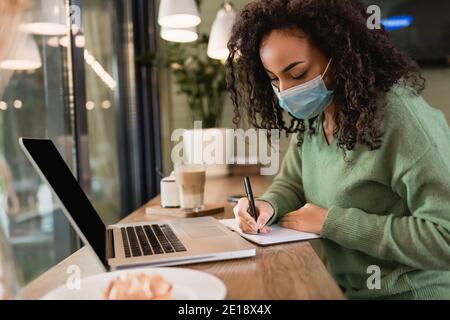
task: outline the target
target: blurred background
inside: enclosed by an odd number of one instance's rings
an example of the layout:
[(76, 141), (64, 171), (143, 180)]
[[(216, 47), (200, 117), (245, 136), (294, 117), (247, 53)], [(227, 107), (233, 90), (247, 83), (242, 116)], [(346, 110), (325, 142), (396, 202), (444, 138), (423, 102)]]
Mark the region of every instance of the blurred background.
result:
[[(194, 120), (202, 120), (205, 128), (232, 128), (232, 105), (225, 91), (224, 63), (227, 53), (225, 46), (235, 15), (248, 1), (242, 0), (224, 1), (165, 0), (159, 1), (129, 0), (0, 0), (0, 227), (10, 243), (17, 262), (21, 284), (28, 283), (79, 248), (81, 244), (62, 213), (58, 203), (47, 186), (41, 181), (19, 148), (18, 137), (52, 138), (105, 223), (115, 223), (159, 193), (159, 179), (171, 171), (172, 132), (178, 128), (192, 129)], [(446, 0), (404, 0), (364, 1), (367, 6), (374, 4), (380, 5), (384, 26), (390, 33), (394, 42), (418, 61), (427, 80), (426, 99), (431, 105), (442, 110), (450, 120), (450, 2)], [(211, 176), (225, 176), (233, 172), (229, 166), (212, 169)], [(185, 10), (183, 18), (170, 19), (171, 13)], [(286, 150), (287, 138), (281, 138), (281, 155)]]

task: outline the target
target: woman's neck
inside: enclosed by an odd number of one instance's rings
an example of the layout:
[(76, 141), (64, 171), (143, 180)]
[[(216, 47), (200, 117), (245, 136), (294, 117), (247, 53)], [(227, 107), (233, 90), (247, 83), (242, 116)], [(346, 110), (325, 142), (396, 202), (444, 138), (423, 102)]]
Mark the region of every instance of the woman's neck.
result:
[(336, 108), (336, 105), (334, 101), (332, 101), (332, 102), (324, 111), (324, 121), (329, 123), (333, 123), (334, 125), (334, 120)]
[(335, 125), (335, 118), (336, 106), (334, 101), (333, 101), (330, 106), (325, 109), (324, 111), (323, 126), (327, 139), (330, 144), (334, 138), (333, 133), (334, 133)]

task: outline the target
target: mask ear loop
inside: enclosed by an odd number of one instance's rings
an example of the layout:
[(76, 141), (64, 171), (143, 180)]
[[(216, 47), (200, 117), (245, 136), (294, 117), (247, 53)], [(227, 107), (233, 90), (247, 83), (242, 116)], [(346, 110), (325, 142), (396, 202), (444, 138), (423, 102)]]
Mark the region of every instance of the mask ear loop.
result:
[(332, 59), (331, 57), (326, 68), (322, 76), (322, 79), (324, 79), (326, 74), (327, 73), (332, 61)]
[(280, 91), (278, 87), (272, 84), (271, 85), (275, 92), (280, 93)]

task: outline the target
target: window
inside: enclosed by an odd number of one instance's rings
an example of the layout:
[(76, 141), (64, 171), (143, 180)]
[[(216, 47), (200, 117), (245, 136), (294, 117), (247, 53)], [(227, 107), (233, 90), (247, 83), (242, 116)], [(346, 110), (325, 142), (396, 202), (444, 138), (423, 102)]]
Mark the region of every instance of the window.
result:
[[(154, 72), (146, 67), (135, 66), (135, 43), (144, 52), (148, 45), (140, 45), (141, 39), (150, 39), (151, 27), (143, 23), (133, 24), (133, 16), (154, 16), (154, 7), (146, 1), (92, 0), (1, 0), (0, 5), (0, 227), (7, 236), (16, 257), (23, 285), (32, 280), (79, 248), (79, 242), (50, 189), (39, 177), (24, 155), (18, 144), (18, 137), (51, 138), (106, 224), (114, 223), (155, 195), (157, 188), (155, 168), (160, 165), (157, 100), (151, 92), (154, 88), (144, 74)], [(81, 14), (81, 25), (70, 25), (71, 14), (76, 14), (76, 8)], [(44, 18), (46, 24), (32, 24)], [(135, 12), (143, 9), (149, 12)]]
[(120, 148), (118, 132), (118, 120), (116, 111), (120, 102), (116, 100), (119, 89), (117, 64), (115, 48), (117, 44), (114, 31), (117, 27), (114, 2), (107, 0), (98, 0), (96, 1), (85, 1), (83, 8), (83, 34), (85, 45), (84, 52), (86, 99), (86, 103), (89, 139), (89, 168), (91, 175), (91, 197), (95, 207), (101, 215), (104, 222), (109, 224), (117, 222), (122, 216), (121, 190), (122, 188), (120, 172)]
[[(20, 268), (20, 276), (23, 282), (28, 282), (65, 257), (71, 250), (72, 244), (69, 237), (62, 241), (56, 241), (60, 234), (70, 235), (70, 230), (64, 217), (48, 186), (43, 183), (24, 155), (18, 144), (19, 137), (52, 138), (71, 169), (76, 173), (75, 160), (76, 156), (72, 113), (73, 107), (69, 87), (67, 48), (52, 42), (53, 36), (38, 34), (39, 30), (23, 32), (24, 26), (30, 25), (32, 21), (30, 17), (38, 14), (39, 6), (26, 7), (24, 1), (1, 1), (6, 8), (2, 13), (0, 20), (2, 36), (10, 34), (9, 44), (0, 56), (0, 216), (0, 224), (3, 231), (9, 239)], [(54, 10), (64, 10), (64, 3), (54, 3)]]

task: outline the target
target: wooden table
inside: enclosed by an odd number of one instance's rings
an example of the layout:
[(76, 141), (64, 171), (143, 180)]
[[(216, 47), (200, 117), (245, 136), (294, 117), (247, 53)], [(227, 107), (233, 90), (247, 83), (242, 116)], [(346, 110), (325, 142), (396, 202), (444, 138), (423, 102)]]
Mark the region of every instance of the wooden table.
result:
[[(227, 299), (268, 299), (344, 299), (343, 294), (311, 246), (309, 242), (302, 242), (266, 247), (257, 247), (256, 257), (244, 259), (197, 264), (186, 266), (190, 268), (207, 272), (216, 276), (224, 282), (228, 290)], [(70, 275), (67, 272), (69, 266), (75, 265), (80, 268), (82, 278), (104, 272), (102, 267), (88, 248), (84, 247), (41, 276), (24, 288), (23, 295), (25, 299), (38, 299), (51, 290), (65, 283)], [(235, 176), (223, 179), (211, 179), (207, 181), (205, 199), (206, 203), (224, 204), (226, 213), (215, 215), (218, 219), (229, 218), (233, 217), (232, 206), (226, 202), (228, 196), (242, 193), (242, 177)], [(120, 222), (122, 223), (160, 220), (162, 216), (152, 217), (145, 214), (145, 207), (142, 207)], [(271, 182), (263, 177), (256, 176), (251, 178), (255, 195), (261, 195)], [(159, 196), (148, 203), (150, 205), (159, 203)]]

